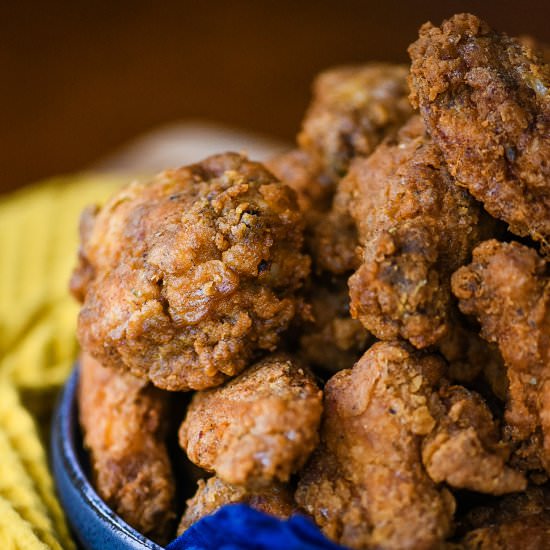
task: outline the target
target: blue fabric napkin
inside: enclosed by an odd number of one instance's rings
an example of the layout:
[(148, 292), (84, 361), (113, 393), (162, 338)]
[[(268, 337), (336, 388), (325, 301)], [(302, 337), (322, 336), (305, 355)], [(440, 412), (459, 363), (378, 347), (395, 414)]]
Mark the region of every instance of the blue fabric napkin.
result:
[(223, 507), (213, 514), (203, 518), (186, 530), (183, 534), (168, 545), (166, 550), (333, 550), (346, 550), (341, 546), (337, 545), (328, 540), (311, 520), (301, 515), (294, 515), (287, 520), (282, 520), (257, 511), (244, 504), (232, 504)]

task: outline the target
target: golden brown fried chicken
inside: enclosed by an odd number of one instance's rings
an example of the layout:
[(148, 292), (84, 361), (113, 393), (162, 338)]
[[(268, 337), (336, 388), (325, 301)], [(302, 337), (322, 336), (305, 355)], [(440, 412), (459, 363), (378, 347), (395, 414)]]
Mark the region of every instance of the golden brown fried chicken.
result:
[(495, 505), (482, 507), (472, 510), (468, 515), (464, 523), (470, 530), (461, 540), (457, 547), (464, 550), (541, 550), (550, 548), (550, 504), (547, 493), (547, 489), (531, 487), (524, 493), (506, 497), (498, 501)]
[[(299, 145), (317, 167), (317, 184), (310, 184), (311, 189), (328, 189), (328, 198), (331, 199), (340, 178), (345, 175), (353, 158), (369, 156), (385, 136), (396, 134), (397, 129), (411, 116), (412, 110), (407, 99), (408, 89), (406, 78), (407, 72), (405, 66), (380, 63), (373, 63), (360, 66), (335, 68), (320, 74), (315, 81), (313, 89), (313, 99), (303, 122), (302, 130), (298, 137)], [(322, 204), (318, 201), (314, 212), (310, 217), (310, 236), (308, 243), (317, 272), (327, 271), (333, 274), (345, 274), (357, 267), (357, 235), (355, 226), (345, 205), (335, 205), (327, 212), (331, 204), (325, 199)]]
[(526, 446), (536, 455), (546, 470), (550, 472), (550, 309), (548, 305), (550, 296), (550, 284), (544, 260), (532, 248), (516, 243), (502, 243), (492, 240), (480, 244), (474, 251), (472, 263), (459, 269), (452, 277), (452, 288), (464, 313), (476, 316), (481, 325), (483, 338), (498, 344), (507, 368), (507, 375), (509, 384), (505, 417), (511, 439)]
[(325, 387), (324, 413), (321, 436), (322, 443), (303, 471), (296, 495), (297, 501), (331, 539), (353, 548), (418, 549), (434, 548), (449, 534), (454, 510), (454, 499), (446, 489), (438, 487), (425, 472), (421, 459), (421, 439), (433, 430), (436, 422), (430, 411), (432, 387), (441, 378), (444, 365), (439, 358), (414, 352), (406, 344), (381, 342), (372, 346), (352, 369), (340, 371), (329, 380)]
[(224, 482), (253, 486), (267, 485), (274, 480), (285, 481), (304, 464), (318, 442), (318, 430), (322, 409), (322, 395), (312, 375), (295, 360), (284, 354), (277, 354), (268, 357), (254, 365), (236, 378), (219, 388), (195, 393), (179, 433), (180, 442), (191, 461), (208, 471), (215, 472)]
[(516, 39), (494, 31), (484, 22), (471, 14), (459, 14), (450, 18), (438, 28), (427, 22), (420, 30), (420, 38), (408, 48), (412, 61), (410, 81), (412, 102), (418, 106), (431, 136), (441, 151), (458, 184), (467, 188), (473, 196), (482, 202), (490, 214), (507, 222), (513, 232), (519, 235), (528, 235), (544, 244), (550, 239), (550, 141), (550, 69), (536, 53)]
[(161, 543), (169, 541), (175, 518), (175, 482), (165, 442), (168, 425), (169, 400), (166, 394), (145, 381), (114, 369), (104, 367), (87, 354), (82, 354), (80, 362), (79, 403), (80, 421), (84, 434), (84, 446), (90, 451), (94, 485), (98, 493), (113, 510), (138, 531)]
[(313, 99), (304, 119), (298, 142), (300, 149), (277, 157), (268, 163), (269, 168), (284, 182), (296, 190), (308, 223), (308, 248), (313, 257), (316, 271), (342, 275), (357, 267), (357, 236), (354, 224), (347, 209), (337, 206), (331, 209), (332, 198), (340, 178), (345, 175), (353, 158), (368, 156), (384, 137), (394, 134), (412, 113), (407, 97), (406, 66), (380, 63), (371, 63), (367, 65), (335, 68), (320, 74), (315, 81), (313, 88)]
[[(160, 388), (174, 390), (200, 389), (215, 386), (244, 369), (259, 350), (274, 350), (282, 333), (301, 307), (301, 298), (295, 293), (309, 274), (309, 258), (300, 252), (303, 239), (303, 221), (292, 190), (281, 184), (261, 165), (236, 154), (227, 153), (209, 158), (198, 164), (162, 173), (150, 182), (133, 184), (116, 194), (96, 216), (91, 229), (85, 230), (80, 263), (73, 280), (73, 292), (85, 298), (77, 326), (81, 346), (106, 365), (127, 369), (135, 375), (148, 378)], [(84, 226), (91, 226), (87, 217)]]
[(525, 477), (519, 472), (506, 465), (510, 452), (509, 447), (501, 442), (498, 428), (487, 405), (479, 395), (461, 386), (444, 386), (439, 391), (437, 400), (432, 400), (431, 411), (438, 425), (427, 435), (422, 444), (422, 460), (428, 474), (436, 483), (445, 482), (452, 487), (496, 495), (521, 491), (526, 487)]
[(276, 482), (264, 487), (253, 489), (248, 489), (243, 486), (231, 485), (214, 476), (205, 481), (199, 479), (197, 491), (193, 497), (187, 501), (187, 506), (178, 527), (178, 535), (182, 534), (189, 527), (202, 518), (213, 513), (226, 504), (239, 503), (245, 503), (257, 510), (282, 519), (288, 518), (296, 509), (292, 493), (286, 485)]
[(311, 305), (312, 321), (303, 324), (299, 341), (299, 354), (305, 364), (318, 368), (328, 373), (333, 373), (346, 368), (351, 368), (372, 341), (372, 337), (358, 320), (351, 319), (349, 312), (349, 299), (346, 281), (342, 278), (336, 278), (332, 280), (313, 280), (305, 298)]
[(335, 182), (346, 173), (351, 159), (358, 156), (368, 156), (385, 136), (396, 131), (413, 112), (408, 101), (407, 69), (405, 66), (380, 63), (371, 63), (360, 66), (339, 67), (323, 72), (316, 78), (313, 88), (313, 100), (306, 114), (298, 141), (300, 148), (311, 154), (331, 180)]
[(480, 208), (466, 192), (455, 185), (436, 146), (425, 133), (420, 117), (413, 117), (399, 132), (397, 139), (385, 141), (369, 158), (355, 161), (348, 175), (341, 184), (340, 194), (348, 197), (348, 204), (357, 225), (360, 243), (363, 249), (361, 266), (349, 280), (352, 316), (358, 319), (377, 337), (384, 340), (403, 338), (410, 341), (416, 348), (424, 348), (439, 341), (447, 333), (451, 306), (450, 277), (452, 272), (469, 259), (472, 248), (488, 233), (493, 232), (493, 222), (484, 219)]

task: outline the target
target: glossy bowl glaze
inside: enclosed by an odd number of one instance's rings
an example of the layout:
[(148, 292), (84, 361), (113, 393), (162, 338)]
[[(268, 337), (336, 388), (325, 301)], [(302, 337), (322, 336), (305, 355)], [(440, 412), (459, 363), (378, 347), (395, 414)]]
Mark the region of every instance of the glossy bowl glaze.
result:
[(146, 549), (163, 550), (160, 546), (143, 536), (127, 524), (109, 508), (97, 494), (88, 479), (87, 472), (88, 468), (86, 455), (83, 450), (79, 425), (76, 399), (79, 373), (77, 365), (65, 386), (56, 407), (52, 424), (51, 443), (51, 457), (55, 481), (58, 493), (69, 523), (75, 536), (85, 550), (142, 550)]

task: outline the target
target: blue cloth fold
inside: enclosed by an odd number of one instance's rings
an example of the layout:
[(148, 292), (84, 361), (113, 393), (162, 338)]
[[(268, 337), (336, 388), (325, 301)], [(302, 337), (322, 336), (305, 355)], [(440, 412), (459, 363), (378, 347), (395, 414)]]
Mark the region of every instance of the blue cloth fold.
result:
[(333, 550), (346, 550), (341, 546), (337, 545), (327, 539), (312, 521), (306, 517), (298, 514), (294, 515), (287, 520), (282, 520), (255, 510), (245, 504), (231, 504), (223, 507), (213, 514), (203, 518), (186, 530), (183, 534), (168, 545), (166, 550)]

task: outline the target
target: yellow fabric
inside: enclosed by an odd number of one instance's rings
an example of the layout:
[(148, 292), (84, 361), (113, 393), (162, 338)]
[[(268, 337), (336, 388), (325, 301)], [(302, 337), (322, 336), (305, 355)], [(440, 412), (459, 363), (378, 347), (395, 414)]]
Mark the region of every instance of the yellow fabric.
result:
[(76, 354), (75, 325), (78, 306), (68, 293), (67, 286), (71, 271), (75, 263), (78, 244), (78, 220), (82, 208), (88, 204), (101, 203), (123, 182), (119, 179), (100, 176), (77, 176), (51, 180), (0, 198), (0, 546), (1, 550), (74, 549), (62, 510), (56, 497), (44, 447), (37, 426), (47, 427), (54, 396), (69, 373)]

